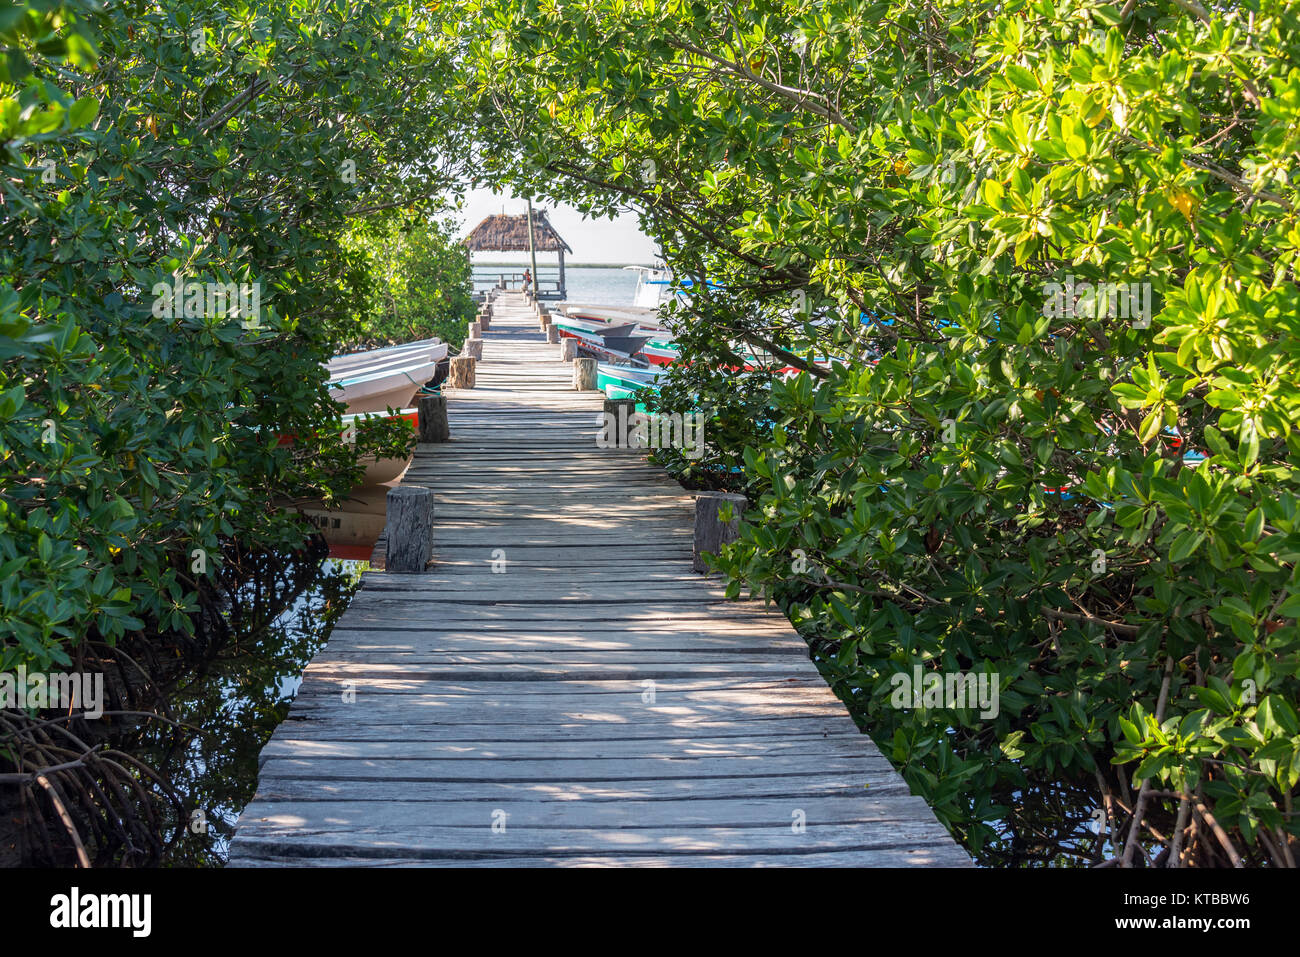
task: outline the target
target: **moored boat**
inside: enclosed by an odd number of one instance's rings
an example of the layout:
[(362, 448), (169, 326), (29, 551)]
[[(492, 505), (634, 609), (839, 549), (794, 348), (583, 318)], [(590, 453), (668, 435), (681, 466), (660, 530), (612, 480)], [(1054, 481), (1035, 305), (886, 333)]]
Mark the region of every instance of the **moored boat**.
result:
[(364, 352), (337, 356), (326, 365), (330, 375), (329, 385), (332, 397), (346, 403), (349, 414), (384, 411), (389, 408), (404, 408), (410, 405), (420, 387), (435, 377), (438, 363), (448, 355), (448, 345), (435, 338)]
[[(386, 495), (388, 490), (396, 485), (410, 463), (412, 455), (382, 458), (371, 456), (362, 460), (365, 470), (361, 483), (352, 489), (338, 507), (328, 508), (319, 500), (300, 500), (287, 503), (287, 507), (303, 515), (318, 529), (329, 548), (331, 557), (366, 560), (382, 533), (386, 519)], [(384, 413), (363, 413), (343, 415), (340, 441), (351, 442), (358, 423), (366, 420), (399, 418), (408, 422), (413, 429), (418, 429), (418, 409), (408, 408), (391, 415)]]
[[(362, 460), (366, 470), (361, 483), (361, 487), (370, 487), (394, 480), (400, 477), (409, 465), (412, 455), (407, 455), (402, 457), (382, 458), (371, 456)], [(342, 416), (344, 426), (341, 436), (345, 442), (359, 422), (375, 419), (401, 419), (407, 421), (413, 430), (418, 430), (418, 410), (414, 408), (401, 409), (395, 416), (384, 413), (368, 413), (350, 414)]]
[(633, 397), (637, 391), (643, 388), (657, 388), (658, 381), (665, 373), (658, 370), (597, 363), (597, 387), (609, 397), (615, 399)]

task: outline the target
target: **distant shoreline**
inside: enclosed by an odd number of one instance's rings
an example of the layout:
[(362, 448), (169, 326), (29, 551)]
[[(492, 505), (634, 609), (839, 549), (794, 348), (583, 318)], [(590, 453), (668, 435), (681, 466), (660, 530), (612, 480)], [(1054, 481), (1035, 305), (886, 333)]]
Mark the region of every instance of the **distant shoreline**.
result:
[[(626, 266), (640, 266), (646, 268), (661, 268), (651, 264), (639, 263), (616, 264), (612, 263), (588, 263), (566, 262), (566, 269), (582, 268), (601, 269), (622, 269)], [(472, 262), (473, 268), (501, 267), (518, 267), (525, 264), (510, 262)], [(539, 269), (557, 269), (556, 264), (552, 263), (543, 264), (539, 263)]]

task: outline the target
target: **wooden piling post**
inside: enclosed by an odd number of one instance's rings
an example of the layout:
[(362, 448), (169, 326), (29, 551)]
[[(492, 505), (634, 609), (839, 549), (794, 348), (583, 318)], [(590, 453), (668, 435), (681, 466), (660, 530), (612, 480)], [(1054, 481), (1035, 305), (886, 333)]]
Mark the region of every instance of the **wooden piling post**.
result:
[(618, 417), (620, 408), (626, 406), (627, 410), (626, 416), (629, 417), (636, 412), (636, 400), (630, 397), (623, 398), (606, 398), (603, 403), (603, 411), (608, 414)]
[(571, 337), (565, 337), (560, 340), (561, 350), (561, 361), (570, 362), (576, 358), (577, 354), (577, 341)]
[(387, 541), (385, 559), (385, 571), (392, 573), (419, 573), (425, 570), (433, 555), (434, 492), (430, 489), (418, 486), (402, 485), (388, 490), (386, 497), (386, 527)]
[(418, 407), (419, 441), (424, 442), (439, 443), (448, 441), (450, 436), (446, 399), (444, 395), (424, 395), (419, 398)]
[(552, 322), (549, 313), (542, 313), (539, 317), (539, 327), (542, 332), (544, 332), (551, 326)]
[(477, 360), (482, 360), (483, 341), (481, 338), (476, 337), (466, 339), (461, 355), (469, 356)]
[[(746, 497), (738, 494), (719, 492), (700, 492), (696, 498), (696, 508), (692, 564), (695, 571), (707, 574), (710, 570), (703, 558), (705, 552), (716, 556), (721, 545), (736, 541), (741, 516), (747, 504)], [(720, 512), (725, 502), (731, 504), (732, 520), (724, 524), (720, 518)]]
[(482, 325), (481, 321), (471, 321), (468, 325), (468, 332), (467, 339), (476, 339), (481, 338), (482, 329)]
[(603, 402), (603, 412), (604, 418), (601, 431), (597, 436), (597, 448), (611, 447), (603, 444), (603, 437), (608, 437), (610, 428), (616, 437), (614, 448), (633, 447), (631, 432), (635, 427), (632, 417), (636, 414), (636, 401), (631, 398), (621, 398), (615, 399), (606, 397)]
[(473, 389), (476, 383), (475, 368), (476, 359), (471, 356), (462, 355), (451, 360), (447, 381), (447, 385), (452, 388), (467, 389)]
[(597, 381), (597, 360), (593, 358), (575, 358), (573, 365), (573, 386), (576, 391), (595, 391)]
[(545, 328), (548, 343), (555, 344), (560, 341), (559, 329), (553, 324), (548, 324)]

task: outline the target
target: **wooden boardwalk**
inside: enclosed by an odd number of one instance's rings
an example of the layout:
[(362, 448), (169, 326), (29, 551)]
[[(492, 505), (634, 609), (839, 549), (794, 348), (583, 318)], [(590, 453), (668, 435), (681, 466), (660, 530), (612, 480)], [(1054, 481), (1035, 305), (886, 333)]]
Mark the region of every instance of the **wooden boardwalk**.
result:
[(637, 452), (596, 449), (594, 437), (603, 396), (571, 389), (571, 369), (538, 332), (520, 297), (499, 300), (473, 390), (448, 392), (452, 442), (421, 446), (403, 481), (436, 489), (436, 568), (421, 576), (371, 573), (310, 667), (290, 713), (263, 751), (258, 793), (241, 816), (231, 847), (232, 866), (341, 865), (379, 866), (718, 865), (969, 866), (970, 860), (855, 724), (809, 660), (806, 645), (777, 610), (723, 600), (722, 585), (691, 572), (693, 497)]

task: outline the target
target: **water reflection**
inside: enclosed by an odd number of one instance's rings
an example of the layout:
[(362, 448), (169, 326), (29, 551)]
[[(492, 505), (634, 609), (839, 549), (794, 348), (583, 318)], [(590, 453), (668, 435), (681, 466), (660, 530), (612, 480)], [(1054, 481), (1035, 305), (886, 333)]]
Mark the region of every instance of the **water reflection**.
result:
[(224, 865), (237, 817), (256, 791), (259, 753), (285, 715), (300, 684), (303, 669), (324, 644), (359, 583), (364, 562), (304, 557), (296, 575), (255, 576), (235, 590), (227, 610), (233, 640), (176, 686), (169, 699), (176, 720), (188, 727), (182, 730), (156, 724), (143, 727), (133, 751), (162, 775), (183, 798), (183, 811), (168, 810), (161, 826), (170, 839), (161, 864), (190, 867)]

